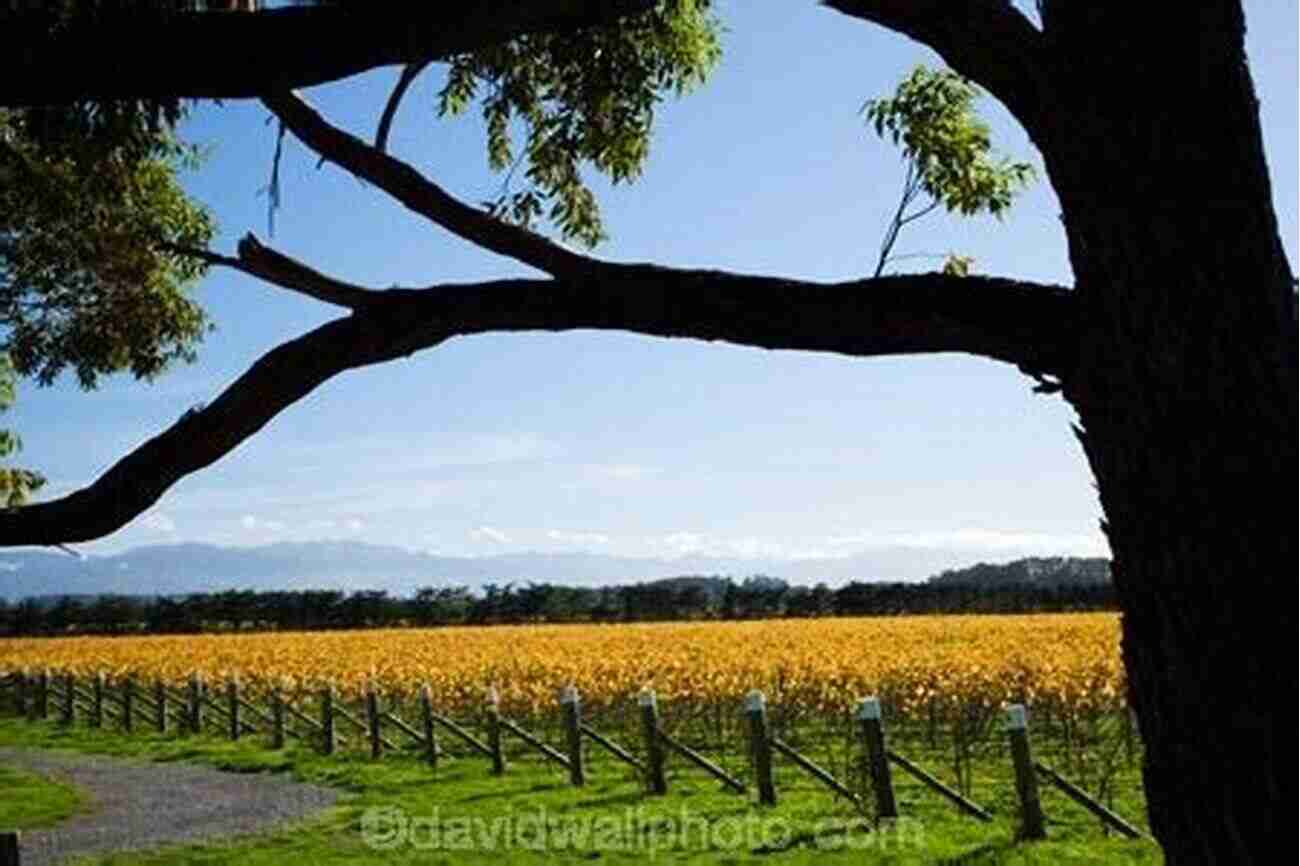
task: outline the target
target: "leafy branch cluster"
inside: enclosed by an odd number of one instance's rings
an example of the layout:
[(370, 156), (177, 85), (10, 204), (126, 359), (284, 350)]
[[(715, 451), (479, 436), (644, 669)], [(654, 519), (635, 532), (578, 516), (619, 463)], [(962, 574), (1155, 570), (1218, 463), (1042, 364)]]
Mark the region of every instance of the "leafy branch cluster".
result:
[[(177, 169), (197, 162), (197, 152), (179, 143), (164, 127), (150, 129), (143, 114), (120, 115), (119, 133), (49, 135), (49, 128), (33, 128), (33, 112), (0, 110), (0, 411), (12, 404), (16, 377), (34, 377), (41, 385), (50, 385), (63, 370), (71, 367), (83, 388), (94, 388), (100, 376), (127, 369), (140, 379), (152, 379), (176, 359), (193, 360), (196, 345), (208, 327), (207, 317), (186, 291), (203, 273), (203, 262), (159, 250), (156, 240), (199, 247), (209, 243), (215, 228), (209, 212), (186, 195), (176, 176)], [(0, 466), (0, 500), (15, 506), (41, 485), (41, 476), (28, 470)], [(0, 430), (0, 459), (12, 455), (21, 445), (13, 431)]]
[(65, 368), (72, 367), (82, 387), (93, 387), (101, 375), (127, 369), (139, 378), (152, 379), (173, 360), (193, 358), (193, 348), (207, 328), (207, 318), (186, 290), (203, 273), (204, 263), (159, 249), (158, 242), (204, 247), (215, 232), (210, 212), (185, 195), (175, 172), (194, 165), (199, 155), (163, 129), (154, 134), (146, 151), (133, 142), (119, 149), (105, 149), (97, 142), (56, 146), (32, 137), (21, 116), (0, 111), (0, 350), (10, 353), (16, 372), (49, 385)]
[[(710, 13), (708, 0), (665, 0), (649, 12), (578, 33), (527, 35), (480, 51), (451, 58), (446, 84), (439, 93), (439, 115), (462, 114), (482, 93), (482, 109), (488, 132), (488, 163), (494, 171), (507, 173), (500, 196), (485, 204), (494, 215), (530, 229), (544, 217), (567, 238), (593, 247), (606, 237), (597, 201), (581, 175), (584, 163), (619, 184), (637, 179), (648, 156), (654, 108), (665, 92), (683, 95), (702, 83), (720, 57), (719, 24)], [(523, 163), (526, 189), (512, 191), (509, 184), (517, 167)]]
[[(891, 259), (890, 254), (902, 228), (940, 207), (969, 217), (984, 211), (1000, 219), (1011, 205), (1015, 195), (1035, 178), (1032, 165), (993, 156), (989, 127), (978, 117), (973, 106), (981, 91), (967, 79), (952, 70), (918, 66), (900, 83), (892, 97), (868, 100), (862, 112), (877, 134), (901, 148), (907, 164), (900, 202), (883, 239), (875, 273), (878, 277)], [(970, 270), (970, 258), (950, 255), (944, 265), (944, 272), (963, 275)]]
[[(0, 507), (11, 508), (24, 504), (31, 495), (45, 484), (46, 480), (41, 474), (29, 469), (0, 465)], [(16, 374), (9, 356), (0, 351), (0, 414), (12, 406), (16, 396)], [(14, 431), (0, 428), (0, 459), (9, 458), (21, 448), (21, 440)]]

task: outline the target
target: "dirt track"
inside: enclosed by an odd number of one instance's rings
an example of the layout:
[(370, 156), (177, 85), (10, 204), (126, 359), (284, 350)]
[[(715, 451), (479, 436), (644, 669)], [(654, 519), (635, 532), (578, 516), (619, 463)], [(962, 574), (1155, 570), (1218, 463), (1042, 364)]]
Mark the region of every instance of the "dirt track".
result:
[(166, 844), (212, 838), (228, 839), (238, 834), (264, 830), (333, 805), (339, 793), (330, 789), (298, 783), (279, 775), (229, 773), (187, 764), (149, 762), (39, 750), (0, 748), (0, 763), (32, 772), (78, 787), (89, 800), (89, 808), (56, 827), (22, 832), (22, 866), (49, 866), (72, 856), (159, 847)]

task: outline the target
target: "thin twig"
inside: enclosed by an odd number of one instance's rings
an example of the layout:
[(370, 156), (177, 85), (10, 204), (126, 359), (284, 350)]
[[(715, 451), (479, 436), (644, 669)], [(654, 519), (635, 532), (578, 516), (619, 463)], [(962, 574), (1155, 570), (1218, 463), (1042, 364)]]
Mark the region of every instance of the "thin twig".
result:
[(385, 106), (377, 129), (374, 147), (382, 153), (386, 151), (391, 126), (400, 103), (414, 80), (430, 65), (431, 61), (425, 60), (420, 62), (409, 64), (405, 66)]

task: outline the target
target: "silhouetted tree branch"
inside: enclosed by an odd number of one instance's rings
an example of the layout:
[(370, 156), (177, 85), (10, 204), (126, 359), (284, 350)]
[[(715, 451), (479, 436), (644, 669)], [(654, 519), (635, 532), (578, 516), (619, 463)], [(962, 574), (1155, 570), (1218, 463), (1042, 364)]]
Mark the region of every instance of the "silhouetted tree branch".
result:
[(72, 17), (55, 29), (45, 11), (0, 10), (0, 106), (13, 107), (67, 103), (96, 99), (251, 98), (266, 92), (328, 83), (381, 66), (416, 63), (471, 52), (526, 34), (580, 29), (652, 8), (650, 0), (512, 0), (508, 2), (350, 3), (269, 9), (247, 14), (137, 9), (120, 9)]
[(1062, 370), (1066, 366), (1074, 299), (1066, 288), (996, 279), (935, 274), (897, 276), (829, 284), (710, 271), (600, 262), (598, 275), (572, 280), (525, 279), (375, 291), (352, 286), (324, 276), (248, 238), (240, 244), (240, 257), (205, 256), (211, 264), (233, 267), (311, 297), (337, 304), (343, 291), (353, 300), (364, 298), (351, 315), (326, 324), (267, 353), (211, 403), (192, 411), (118, 462), (89, 486), (58, 499), (0, 513), (0, 546), (85, 541), (108, 535), (148, 509), (178, 480), (220, 459), (277, 415), (338, 373), (406, 356), (456, 336), (496, 331), (614, 329), (656, 336), (717, 340), (765, 348), (831, 352), (857, 356), (963, 351), (1038, 369)]

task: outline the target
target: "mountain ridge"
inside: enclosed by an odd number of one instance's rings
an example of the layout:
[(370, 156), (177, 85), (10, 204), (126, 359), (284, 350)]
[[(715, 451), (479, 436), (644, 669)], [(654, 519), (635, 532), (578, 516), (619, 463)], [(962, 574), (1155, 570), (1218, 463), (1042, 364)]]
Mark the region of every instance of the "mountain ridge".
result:
[[(0, 551), (0, 596), (13, 600), (30, 596), (116, 594), (139, 595), (174, 595), (235, 589), (382, 589), (406, 595), (423, 586), (466, 585), (477, 589), (489, 584), (535, 581), (587, 586), (640, 582), (689, 575), (744, 577), (761, 574), (796, 583), (865, 581), (876, 582), (914, 582), (925, 579), (953, 582), (953, 576), (979, 569), (998, 569), (985, 563), (957, 568), (972, 557), (950, 550), (931, 548), (884, 548), (838, 558), (785, 560), (697, 555), (670, 557), (625, 557), (582, 551), (505, 553), (479, 557), (447, 556), (360, 541), (345, 540), (314, 542), (280, 542), (254, 547), (231, 547), (195, 542), (142, 546), (112, 555), (73, 556), (40, 550)], [(1033, 562), (1084, 561), (1076, 557), (1038, 557)], [(1040, 574), (1047, 566), (1025, 566), (1015, 573)]]

